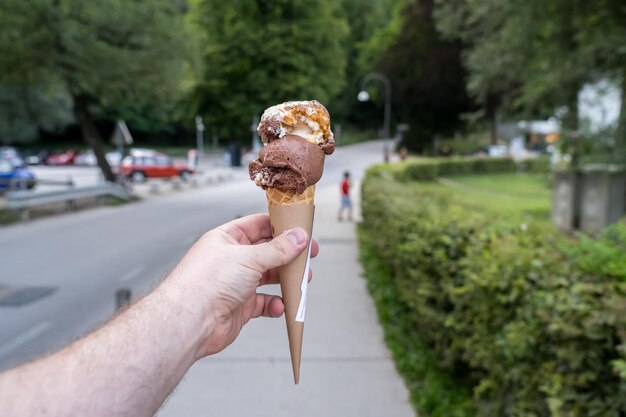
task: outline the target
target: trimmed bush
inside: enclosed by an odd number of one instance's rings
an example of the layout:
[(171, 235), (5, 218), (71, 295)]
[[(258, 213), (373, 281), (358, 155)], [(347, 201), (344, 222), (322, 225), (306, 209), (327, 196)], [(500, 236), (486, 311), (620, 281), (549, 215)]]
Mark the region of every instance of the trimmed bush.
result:
[[(609, 229), (597, 241), (588, 238), (578, 241), (563, 237), (546, 222), (513, 223), (488, 210), (459, 203), (449, 190), (426, 190), (417, 183), (401, 183), (380, 172), (370, 171), (362, 185), (364, 227), (377, 256), (388, 268), (394, 286), (417, 333), (433, 348), (440, 366), (473, 391), (474, 404), (479, 416), (568, 416), (626, 416), (626, 245), (626, 225), (621, 223)], [(508, 169), (508, 164), (494, 165), (473, 167), (484, 171)], [(466, 169), (455, 166), (449, 170)]]
[(495, 173), (514, 172), (518, 170), (518, 166), (512, 159), (506, 158), (425, 158), (423, 159), (411, 160), (393, 164), (378, 165), (370, 168), (369, 174), (373, 176), (379, 176), (384, 175), (391, 176), (400, 181), (430, 181), (442, 176), (446, 177), (448, 176), (463, 175), (485, 173)]
[(546, 174), (551, 172), (551, 165), (549, 156), (541, 156), (539, 157), (525, 160), (520, 162), (519, 165), (522, 170), (531, 173)]
[(472, 170), (476, 173), (493, 173), (510, 172), (514, 172), (517, 170), (517, 166), (515, 162), (511, 159), (507, 158), (478, 158), (473, 160), (474, 170)]
[(437, 359), (421, 335), (414, 331), (415, 326), (408, 306), (402, 302), (388, 269), (377, 256), (371, 244), (372, 240), (366, 230), (359, 226), (360, 256), (368, 286), (376, 304), (378, 316), (383, 328), (386, 342), (396, 361), (396, 367), (403, 377), (410, 392), (410, 398), (418, 414), (416, 415), (434, 417), (470, 417), (474, 415), (471, 392), (469, 388), (458, 383), (453, 376), (440, 369)]

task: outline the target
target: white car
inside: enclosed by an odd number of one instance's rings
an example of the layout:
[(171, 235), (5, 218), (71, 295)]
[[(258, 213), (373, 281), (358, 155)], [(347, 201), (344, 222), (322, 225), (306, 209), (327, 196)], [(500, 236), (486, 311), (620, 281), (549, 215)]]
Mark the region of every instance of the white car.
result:
[(491, 145), (487, 147), (488, 155), (491, 157), (505, 157), (509, 156), (509, 150), (507, 146), (505, 145)]
[[(84, 166), (97, 166), (97, 161), (94, 152), (91, 150), (84, 150), (79, 153), (76, 157), (75, 161), (75, 165)], [(111, 152), (107, 152), (105, 156), (109, 164), (114, 167), (119, 165), (121, 161), (121, 154), (115, 150)]]

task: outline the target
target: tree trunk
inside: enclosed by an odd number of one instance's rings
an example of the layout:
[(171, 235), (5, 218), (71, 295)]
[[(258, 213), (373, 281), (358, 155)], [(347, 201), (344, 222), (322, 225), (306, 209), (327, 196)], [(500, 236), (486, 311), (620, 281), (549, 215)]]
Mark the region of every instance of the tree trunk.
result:
[(491, 144), (493, 145), (497, 145), (499, 140), (499, 126), (500, 120), (498, 108), (497, 106), (493, 108), (492, 113), (491, 139)]
[(570, 143), (571, 163), (572, 168), (575, 170), (579, 168), (580, 151), (582, 138), (579, 135), (578, 128), (579, 128), (578, 105), (578, 94), (580, 90), (580, 83), (576, 82), (572, 82), (568, 87), (566, 94), (567, 113), (563, 120), (563, 131), (562, 133)]
[(72, 95), (73, 101), (73, 112), (76, 120), (80, 127), (84, 141), (90, 146), (93, 151), (100, 169), (106, 181), (115, 182), (116, 177), (106, 159), (103, 142), (88, 108), (87, 99), (84, 95), (78, 94)]
[(581, 84), (577, 82), (572, 82), (567, 88), (566, 97), (567, 113), (563, 120), (563, 126), (566, 131), (566, 134), (573, 134), (577, 131), (579, 126), (578, 109), (578, 94), (581, 88)]
[(487, 99), (486, 108), (487, 116), (491, 122), (490, 137), (490, 143), (497, 146), (499, 138), (499, 98), (494, 94), (489, 94)]

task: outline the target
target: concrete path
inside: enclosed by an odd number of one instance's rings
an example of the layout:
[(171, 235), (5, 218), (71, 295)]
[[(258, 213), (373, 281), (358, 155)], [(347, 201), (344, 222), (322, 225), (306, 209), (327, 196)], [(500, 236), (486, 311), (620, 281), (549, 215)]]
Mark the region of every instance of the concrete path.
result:
[[(339, 223), (336, 218), (338, 203), (338, 189), (335, 185), (318, 187), (316, 195), (316, 217), (313, 233), (322, 248), (320, 254), (312, 263), (314, 279), (309, 288), (300, 385), (294, 387), (284, 320), (257, 319), (247, 326), (235, 343), (219, 354), (201, 361), (194, 366), (158, 415), (182, 417), (208, 416), (231, 417), (407, 417), (415, 415), (408, 401), (408, 392), (397, 373), (383, 340), (382, 332), (358, 262), (358, 252), (355, 225), (351, 223)], [(359, 184), (355, 184), (354, 200), (359, 202), (358, 193)]]

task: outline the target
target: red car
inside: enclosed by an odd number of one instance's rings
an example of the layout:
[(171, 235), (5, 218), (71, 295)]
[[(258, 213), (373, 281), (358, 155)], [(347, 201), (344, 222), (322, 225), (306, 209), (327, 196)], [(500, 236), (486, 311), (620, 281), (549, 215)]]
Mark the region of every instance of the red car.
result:
[(172, 158), (165, 154), (154, 152), (146, 153), (142, 152), (129, 155), (123, 159), (120, 168), (121, 173), (134, 182), (139, 183), (144, 181), (148, 178), (166, 178), (179, 177), (186, 181), (194, 173), (194, 169), (183, 163), (175, 163)]
[(49, 155), (43, 160), (46, 165), (74, 165), (76, 157), (78, 153), (75, 149), (69, 149), (71, 150), (56, 152)]

